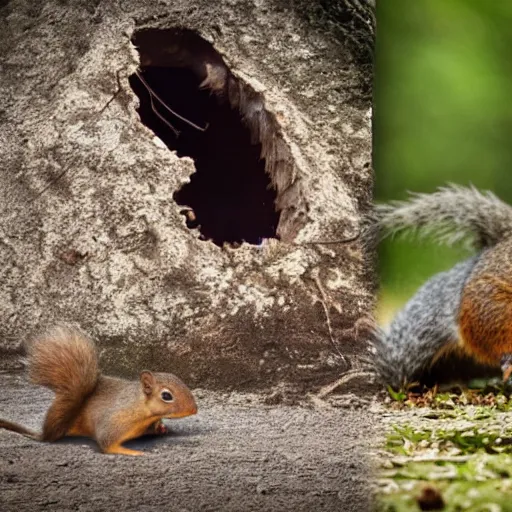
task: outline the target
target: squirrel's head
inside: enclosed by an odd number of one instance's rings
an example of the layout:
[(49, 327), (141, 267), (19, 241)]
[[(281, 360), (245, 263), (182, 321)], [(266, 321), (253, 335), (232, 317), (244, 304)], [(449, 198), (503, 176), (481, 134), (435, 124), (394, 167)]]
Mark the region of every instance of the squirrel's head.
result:
[(197, 413), (197, 406), (194, 398), (188, 387), (178, 378), (172, 374), (158, 373), (153, 373), (149, 371), (143, 371), (140, 375), (140, 380), (143, 392), (145, 396), (147, 405), (152, 415), (164, 418), (178, 418), (192, 415)]

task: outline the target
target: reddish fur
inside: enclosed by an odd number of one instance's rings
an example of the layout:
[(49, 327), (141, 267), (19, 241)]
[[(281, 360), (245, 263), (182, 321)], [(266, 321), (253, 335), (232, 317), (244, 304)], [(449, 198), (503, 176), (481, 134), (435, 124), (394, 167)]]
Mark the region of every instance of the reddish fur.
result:
[(94, 391), (99, 375), (96, 347), (92, 341), (78, 329), (63, 325), (58, 325), (32, 341), (29, 346), (29, 354), (30, 362), (29, 373), (31, 380), (35, 383), (52, 389), (56, 394), (54, 401), (48, 411), (45, 419), (41, 439), (47, 441), (54, 441), (65, 436), (82, 406), (84, 401)]
[(83, 397), (91, 393), (95, 388), (99, 375), (96, 347), (92, 341), (80, 330), (63, 325), (59, 325), (46, 332), (34, 340), (29, 346), (30, 367), (29, 372), (31, 380), (35, 383), (49, 388), (58, 394), (71, 395), (77, 397)]
[(478, 362), (499, 367), (502, 356), (512, 353), (512, 265), (509, 261), (512, 241), (506, 240), (487, 252), (483, 254), (464, 288), (462, 297), (459, 321), (461, 334), (465, 348)]

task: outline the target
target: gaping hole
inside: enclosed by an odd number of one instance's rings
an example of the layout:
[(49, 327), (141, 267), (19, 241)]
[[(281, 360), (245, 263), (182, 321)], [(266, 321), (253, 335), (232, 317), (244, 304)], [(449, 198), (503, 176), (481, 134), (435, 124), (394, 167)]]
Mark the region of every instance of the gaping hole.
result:
[(130, 84), (140, 100), (139, 114), (142, 122), (181, 157), (188, 156), (194, 160), (196, 169), (189, 182), (173, 195), (175, 201), (186, 208), (182, 209), (188, 228), (200, 230), (200, 237), (221, 246), (225, 243), (238, 244), (244, 242), (258, 244), (268, 238), (291, 238), (304, 218), (301, 193), (290, 152), (281, 135), (276, 121), (264, 108), (263, 97), (246, 84), (234, 77), (212, 45), (190, 30), (174, 28), (170, 29), (146, 29), (136, 32), (131, 40), (140, 53), (140, 70), (130, 77)]

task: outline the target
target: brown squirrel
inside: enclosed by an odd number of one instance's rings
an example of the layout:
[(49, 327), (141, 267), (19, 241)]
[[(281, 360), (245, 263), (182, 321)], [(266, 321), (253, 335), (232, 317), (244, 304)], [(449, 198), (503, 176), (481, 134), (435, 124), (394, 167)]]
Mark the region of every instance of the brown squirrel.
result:
[(0, 428), (8, 429), (40, 441), (55, 441), (66, 436), (84, 436), (94, 438), (103, 453), (131, 455), (142, 455), (143, 452), (125, 448), (121, 443), (148, 433), (161, 434), (167, 431), (161, 420), (165, 418), (179, 418), (196, 414), (197, 407), (192, 393), (182, 381), (172, 374), (142, 371), (139, 381), (129, 381), (102, 375), (99, 370), (96, 347), (92, 340), (77, 328), (66, 325), (57, 325), (32, 341), (28, 346), (30, 379), (35, 383), (52, 389), (55, 393), (55, 398), (46, 415), (41, 435), (17, 424), (0, 419)]
[(414, 194), (410, 200), (376, 206), (376, 226), (381, 234), (394, 234), (409, 230), (424, 234), (434, 234), (441, 242), (452, 243), (469, 237), (476, 248), (476, 254), (447, 271), (437, 274), (424, 284), (397, 315), (386, 330), (376, 330), (373, 337), (374, 363), (382, 380), (395, 388), (403, 388), (414, 381), (420, 381), (436, 361), (451, 353), (464, 355), (474, 362), (501, 369), (503, 378), (506, 382), (512, 374), (512, 206), (503, 202), (490, 192), (481, 192), (475, 189), (451, 185), (430, 194)]

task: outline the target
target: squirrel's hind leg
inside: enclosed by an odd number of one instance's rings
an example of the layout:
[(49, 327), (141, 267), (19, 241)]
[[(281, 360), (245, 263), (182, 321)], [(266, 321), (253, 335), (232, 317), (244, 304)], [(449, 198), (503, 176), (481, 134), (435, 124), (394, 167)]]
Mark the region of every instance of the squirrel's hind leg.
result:
[(115, 445), (111, 445), (106, 447), (102, 449), (103, 452), (107, 454), (119, 454), (124, 455), (139, 456), (144, 455), (144, 452), (127, 448), (119, 444)]

